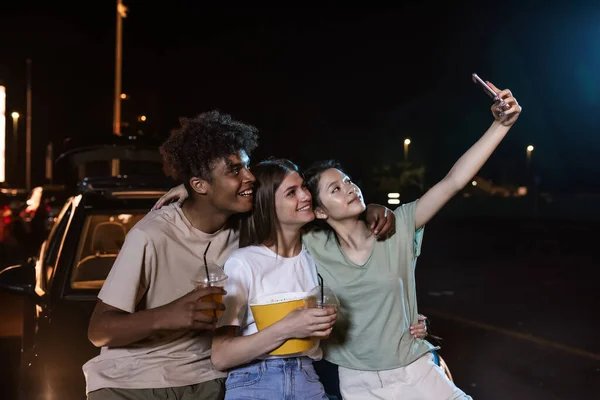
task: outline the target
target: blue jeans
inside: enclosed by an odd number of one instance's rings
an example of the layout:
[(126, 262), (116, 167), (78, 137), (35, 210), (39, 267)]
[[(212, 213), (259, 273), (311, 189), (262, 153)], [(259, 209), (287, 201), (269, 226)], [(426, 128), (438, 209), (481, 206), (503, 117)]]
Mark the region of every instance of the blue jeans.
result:
[(247, 365), (231, 370), (228, 375), (225, 385), (226, 389), (225, 400), (260, 399), (268, 400), (277, 399), (285, 400), (324, 399), (328, 398), (325, 394), (323, 386), (320, 382), (309, 357), (259, 360)]

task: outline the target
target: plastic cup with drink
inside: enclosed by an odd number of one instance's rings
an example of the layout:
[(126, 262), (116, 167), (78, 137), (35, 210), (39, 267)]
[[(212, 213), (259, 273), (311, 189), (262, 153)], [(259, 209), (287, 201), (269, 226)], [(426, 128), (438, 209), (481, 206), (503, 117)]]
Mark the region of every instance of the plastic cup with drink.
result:
[[(210, 241), (204, 253), (204, 265), (192, 280), (192, 282), (196, 288), (220, 287), (224, 288), (228, 277), (220, 266), (214, 263), (207, 263), (206, 255), (211, 243)], [(223, 294), (209, 294), (199, 299), (204, 302), (213, 302), (223, 304)], [(223, 312), (222, 310), (212, 309), (206, 309), (201, 311), (208, 316), (212, 316), (216, 319), (220, 318)]]
[(339, 308), (340, 304), (339, 300), (335, 294), (332, 289), (325, 285), (324, 286), (323, 280), (320, 274), (318, 274), (318, 279), (319, 285), (310, 290), (306, 296), (305, 301), (308, 307), (322, 308), (329, 307)]
[(319, 285), (310, 290), (305, 298), (305, 302), (307, 307), (321, 308), (329, 308), (329, 307), (337, 309), (339, 308), (340, 304), (339, 300), (335, 294), (332, 289), (325, 285), (324, 286), (323, 280), (320, 274), (318, 274)]

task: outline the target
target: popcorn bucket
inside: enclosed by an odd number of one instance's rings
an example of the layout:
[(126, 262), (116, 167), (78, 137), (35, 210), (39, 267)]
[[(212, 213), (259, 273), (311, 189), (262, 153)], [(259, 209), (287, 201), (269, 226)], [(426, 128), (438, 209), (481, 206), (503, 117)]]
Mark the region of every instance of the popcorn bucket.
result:
[[(307, 294), (306, 292), (293, 292), (289, 293), (282, 293), (278, 294), (261, 296), (249, 302), (256, 325), (259, 331), (282, 319), (288, 314), (298, 308), (306, 306), (305, 298)], [(313, 348), (318, 345), (318, 339), (313, 337), (298, 339), (289, 339), (279, 347), (269, 353), (271, 355), (288, 355), (305, 352)]]

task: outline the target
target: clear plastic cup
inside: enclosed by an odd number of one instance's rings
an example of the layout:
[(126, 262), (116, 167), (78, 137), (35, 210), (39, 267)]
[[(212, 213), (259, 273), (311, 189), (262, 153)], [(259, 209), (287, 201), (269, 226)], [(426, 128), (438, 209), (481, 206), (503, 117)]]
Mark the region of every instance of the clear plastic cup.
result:
[[(205, 266), (207, 267), (202, 267), (197, 276), (192, 281), (195, 287), (196, 288), (219, 287), (224, 288), (228, 277), (219, 265), (210, 263)], [(202, 297), (200, 300), (206, 302), (215, 302), (223, 305), (223, 295), (219, 294), (210, 294)], [(223, 310), (207, 309), (201, 311), (205, 314), (216, 318), (220, 318), (222, 314)], [(206, 272), (208, 269), (208, 275)]]
[(309, 291), (305, 299), (307, 307), (314, 307), (319, 308), (330, 307), (339, 308), (340, 304), (339, 300), (335, 294), (332, 289), (325, 285), (320, 284)]
[(307, 294), (305, 298), (305, 303), (307, 307), (322, 308), (326, 308), (331, 307), (337, 309), (339, 308), (340, 304), (339, 300), (331, 288), (323, 284), (322, 280), (319, 278), (319, 285), (310, 290)]

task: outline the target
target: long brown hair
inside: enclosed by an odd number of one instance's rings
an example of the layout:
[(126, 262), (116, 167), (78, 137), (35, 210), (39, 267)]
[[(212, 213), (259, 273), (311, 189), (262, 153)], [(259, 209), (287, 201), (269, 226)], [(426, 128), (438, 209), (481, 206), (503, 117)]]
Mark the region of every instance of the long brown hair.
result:
[(275, 201), (275, 193), (282, 183), (287, 175), (293, 172), (299, 172), (298, 167), (292, 162), (286, 159), (271, 159), (261, 162), (252, 168), (252, 172), (256, 179), (254, 187), (254, 198), (255, 204), (252, 212), (242, 219), (240, 227), (240, 238), (239, 247), (246, 247), (252, 245), (263, 245), (270, 246), (276, 243), (277, 235), (277, 231), (279, 227), (279, 221), (276, 214)]

